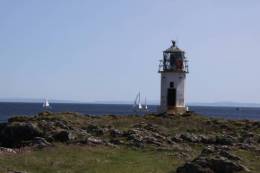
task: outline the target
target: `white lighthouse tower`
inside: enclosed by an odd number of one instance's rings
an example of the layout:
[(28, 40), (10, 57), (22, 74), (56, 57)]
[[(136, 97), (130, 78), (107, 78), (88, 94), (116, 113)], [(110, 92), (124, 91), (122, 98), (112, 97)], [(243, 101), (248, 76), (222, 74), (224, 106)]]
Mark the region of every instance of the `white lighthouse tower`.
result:
[(188, 67), (187, 60), (185, 56), (185, 52), (177, 47), (175, 41), (172, 41), (172, 46), (164, 51), (163, 52), (163, 58), (160, 62), (159, 68), (159, 72), (161, 75), (161, 89), (160, 108), (160, 112), (163, 113), (175, 114), (176, 113), (181, 113), (185, 112), (186, 109), (185, 104), (185, 87), (186, 75), (188, 72)]

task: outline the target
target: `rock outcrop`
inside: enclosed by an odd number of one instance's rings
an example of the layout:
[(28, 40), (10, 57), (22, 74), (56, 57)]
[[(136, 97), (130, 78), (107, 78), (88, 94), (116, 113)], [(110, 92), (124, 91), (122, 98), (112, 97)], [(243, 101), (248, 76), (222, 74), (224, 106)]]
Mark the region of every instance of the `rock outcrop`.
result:
[(204, 149), (199, 156), (192, 161), (186, 163), (182, 166), (178, 168), (176, 172), (179, 173), (233, 173), (243, 171), (249, 172), (248, 168), (239, 163), (240, 159), (239, 157), (232, 154), (222, 149), (213, 147), (209, 147), (205, 149)]
[(38, 127), (38, 126), (32, 123), (28, 122), (15, 122), (17, 123), (6, 124), (2, 126), (0, 133), (0, 142), (1, 146), (6, 147), (18, 147), (22, 146), (23, 143), (21, 142), (34, 139), (35, 137), (39, 137), (43, 135), (41, 130)]
[[(173, 152), (172, 155), (181, 160), (189, 161), (177, 169), (177, 173), (229, 173), (243, 171), (249, 171), (242, 163), (244, 162), (237, 156), (232, 154), (232, 151), (240, 149), (249, 152), (260, 155), (260, 123), (252, 121), (229, 121), (196, 117), (191, 112), (186, 116), (159, 116), (151, 115), (142, 117), (132, 116), (119, 116), (111, 115), (102, 117), (86, 116), (73, 113), (59, 113), (53, 114), (49, 112), (45, 112), (33, 117), (16, 117), (12, 118), (6, 123), (0, 124), (0, 153), (15, 153), (17, 148), (29, 147), (40, 148), (51, 147), (58, 143), (93, 146), (128, 147), (142, 149), (151, 149), (159, 151), (163, 150)], [(200, 154), (201, 147), (207, 147), (201, 152)]]

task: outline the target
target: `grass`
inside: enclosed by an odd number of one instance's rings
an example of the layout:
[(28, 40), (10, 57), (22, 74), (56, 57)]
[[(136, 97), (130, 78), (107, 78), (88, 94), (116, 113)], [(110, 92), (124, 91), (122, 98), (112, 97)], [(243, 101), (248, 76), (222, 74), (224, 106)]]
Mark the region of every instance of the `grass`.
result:
[(179, 160), (169, 151), (135, 150), (137, 149), (123, 148), (119, 148), (93, 147), (72, 145), (68, 146), (60, 144), (53, 148), (50, 148), (28, 152), (21, 153), (17, 155), (1, 155), (0, 160), (0, 172), (6, 172), (9, 170), (24, 171), (30, 173), (104, 173), (102, 172), (111, 173), (133, 173), (131, 172), (140, 173), (169, 173), (174, 171), (178, 165), (184, 163), (180, 160)]
[(252, 173), (259, 173), (260, 167), (260, 152), (256, 153), (258, 152), (252, 152), (245, 150), (237, 149), (239, 150), (234, 151), (233, 153), (240, 157), (244, 163), (245, 163)]
[[(177, 167), (183, 164), (185, 160), (177, 158), (174, 151), (159, 151), (146, 149), (146, 150), (128, 148), (124, 147), (119, 148), (115, 148), (100, 146), (93, 147), (87, 146), (72, 145), (56, 144), (55, 147), (32, 151), (27, 151), (17, 154), (4, 154), (0, 155), (0, 172), (4, 173), (10, 170), (23, 171), (29, 173), (104, 173), (102, 172), (111, 173), (165, 173), (174, 173)], [(254, 153), (244, 150), (236, 150), (232, 152), (237, 155), (242, 159), (241, 161), (250, 169), (252, 173), (257, 173), (260, 168), (260, 160), (259, 153)], [(193, 146), (193, 155), (196, 156), (202, 147), (200, 146)]]
[[(23, 171), (29, 173), (117, 173), (174, 173), (177, 167), (183, 164), (186, 160), (178, 155), (183, 152), (173, 149), (170, 151), (153, 149), (149, 147), (145, 149), (134, 149), (130, 147), (124, 147), (116, 148), (100, 146), (95, 147), (74, 145), (57, 144), (52, 148), (47, 148), (40, 150), (28, 151), (17, 154), (0, 154), (0, 173), (6, 172), (9, 170)], [(29, 121), (40, 126), (40, 122), (45, 121), (52, 122), (61, 121), (66, 125), (74, 128), (85, 129), (90, 125), (96, 125), (100, 127), (105, 127), (112, 126), (113, 128), (126, 131), (130, 129), (136, 124), (143, 122), (155, 125), (160, 132), (169, 136), (173, 136), (179, 133), (188, 132), (194, 133), (198, 135), (203, 134), (210, 135), (229, 134), (233, 135), (236, 134), (241, 135), (250, 132), (257, 135), (260, 134), (259, 122), (235, 121), (219, 119), (213, 119), (195, 115), (187, 117), (185, 116), (161, 117), (149, 115), (145, 116), (105, 116), (99, 117), (83, 116), (72, 113), (59, 113), (41, 116), (37, 116), (33, 118), (23, 117), (17, 117), (10, 120), (13, 123)], [(260, 153), (237, 149), (231, 150), (242, 159), (241, 162), (250, 169), (252, 173), (259, 173), (260, 167)], [(197, 144), (189, 144), (191, 151), (187, 154), (191, 155), (190, 160), (198, 155), (204, 146)], [(111, 136), (102, 136), (105, 138)]]

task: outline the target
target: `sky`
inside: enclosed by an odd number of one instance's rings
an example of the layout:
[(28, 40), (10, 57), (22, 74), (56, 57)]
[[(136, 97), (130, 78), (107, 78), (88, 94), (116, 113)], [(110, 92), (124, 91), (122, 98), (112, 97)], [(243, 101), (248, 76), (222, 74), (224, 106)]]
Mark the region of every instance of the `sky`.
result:
[(160, 92), (160, 76), (157, 72), (159, 61), (162, 57), (162, 51), (171, 46), (171, 40), (177, 40), (178, 47), (184, 49), (189, 60), (190, 72), (187, 77), (186, 96), (187, 102), (216, 102), (227, 101), (260, 103), (260, 7), (260, 0), (147, 0), (113, 0), (109, 1), (91, 0), (0, 0), (0, 98), (44, 98), (87, 102), (100, 101), (132, 101), (139, 91), (150, 100), (159, 100)]

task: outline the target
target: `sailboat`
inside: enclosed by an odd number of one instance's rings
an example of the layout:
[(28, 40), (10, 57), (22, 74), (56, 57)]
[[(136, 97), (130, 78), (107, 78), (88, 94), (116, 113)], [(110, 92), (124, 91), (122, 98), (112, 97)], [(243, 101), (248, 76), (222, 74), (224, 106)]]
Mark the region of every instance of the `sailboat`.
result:
[(142, 110), (141, 97), (140, 91), (137, 95), (135, 100), (134, 103), (133, 107), (134, 111), (141, 111)]
[(48, 109), (51, 108), (51, 107), (49, 102), (46, 98), (44, 104), (43, 102), (43, 107), (44, 109)]
[(145, 96), (145, 101), (143, 109), (145, 110), (143, 111), (148, 111), (148, 107), (146, 98)]
[(148, 107), (146, 98), (145, 96), (145, 101), (143, 105), (141, 103), (141, 93), (139, 92), (136, 97), (134, 103), (133, 108), (134, 112), (148, 112)]

